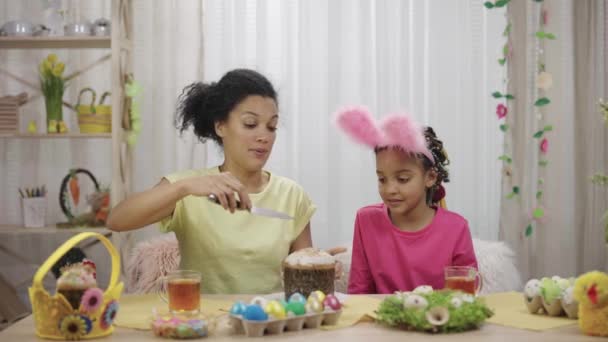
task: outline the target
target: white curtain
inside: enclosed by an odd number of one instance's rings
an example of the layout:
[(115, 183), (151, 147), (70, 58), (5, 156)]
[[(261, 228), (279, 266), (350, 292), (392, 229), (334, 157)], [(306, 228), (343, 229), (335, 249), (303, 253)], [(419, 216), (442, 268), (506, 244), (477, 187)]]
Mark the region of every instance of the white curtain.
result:
[[(134, 68), (135, 78), (143, 84), (142, 106), (141, 106), (143, 129), (134, 152), (133, 177), (134, 191), (142, 191), (156, 185), (163, 176), (178, 170), (205, 167), (207, 151), (205, 145), (199, 143), (189, 131), (181, 135), (175, 128), (174, 123), (176, 100), (184, 86), (202, 79), (203, 55), (203, 9), (202, 2), (198, 0), (174, 0), (170, 1), (158, 0), (134, 0)], [(158, 234), (156, 227), (152, 226), (139, 234), (139, 239)]]
[[(319, 208), (312, 221), (314, 244), (324, 247), (351, 240), (355, 213), (358, 208), (378, 201), (373, 153), (348, 141), (331, 123), (331, 114), (341, 105), (364, 104), (379, 116), (399, 110), (407, 110), (424, 123), (433, 126), (445, 144), (452, 163), (450, 169), (452, 182), (447, 186), (447, 206), (467, 218), (475, 236), (487, 239), (497, 239), (500, 192), (500, 165), (497, 160), (502, 148), (502, 140), (490, 94), (501, 86), (503, 75), (497, 61), (502, 44), (502, 31), (505, 26), (504, 10), (486, 11), (481, 1), (372, 1), (366, 0), (350, 1), (242, 1), (208, 0), (205, 4), (205, 80), (218, 80), (224, 72), (237, 67), (255, 68), (267, 75), (278, 89), (281, 115), (279, 134), (268, 168), (278, 174), (295, 179), (306, 189)], [(222, 159), (216, 148), (209, 147), (209, 165), (218, 164)]]
[[(468, 219), (474, 236), (487, 239), (497, 239), (500, 192), (500, 164), (497, 160), (503, 146), (490, 93), (501, 86), (502, 74), (497, 61), (502, 45), (501, 34), (505, 24), (504, 10), (487, 11), (479, 1), (400, 1), (351, 1), (297, 0), (279, 1), (229, 0), (150, 1), (136, 0), (134, 6), (135, 39), (134, 64), (135, 78), (143, 84), (142, 110), (143, 130), (135, 150), (134, 191), (140, 191), (156, 184), (162, 176), (175, 170), (215, 165), (222, 160), (221, 150), (211, 144), (198, 144), (190, 133), (180, 137), (173, 127), (175, 100), (184, 86), (195, 80), (216, 81), (228, 70), (238, 67), (255, 68), (268, 76), (279, 91), (281, 122), (278, 139), (267, 169), (301, 183), (319, 208), (311, 223), (315, 245), (325, 247), (351, 241), (355, 211), (360, 207), (380, 201), (376, 187), (374, 154), (349, 142), (331, 123), (331, 114), (342, 105), (365, 104), (379, 117), (395, 111), (407, 110), (425, 124), (432, 125), (445, 144), (451, 160), (451, 182), (447, 187), (448, 207)], [(52, 198), (57, 196), (59, 178), (73, 166), (88, 166), (105, 184), (110, 181), (110, 141), (14, 141), (0, 140), (2, 190), (0, 206), (1, 222), (20, 223), (17, 187), (33, 182), (49, 184)], [(45, 53), (28, 51), (11, 51), (0, 54), (4, 66), (8, 63), (35, 76), (35, 64)], [(109, 14), (109, 1), (66, 3), (79, 11), (79, 15), (90, 19)], [(76, 90), (86, 85), (102, 88), (110, 83), (107, 69), (100, 68), (71, 87), (68, 98), (73, 103)], [(0, 20), (34, 12), (32, 2), (5, 2)], [(87, 62), (102, 52), (62, 52), (60, 58), (68, 58), (68, 67)], [(58, 203), (52, 202), (47, 218), (51, 223), (63, 220)], [(0, 82), (0, 94), (18, 91), (22, 87), (10, 82)], [(41, 102), (26, 109), (33, 115), (43, 116)], [(157, 234), (151, 226), (144, 235)]]
[[(544, 30), (556, 34), (557, 40), (546, 41), (544, 51), (546, 71), (553, 75), (553, 87), (545, 93), (552, 101), (546, 108), (545, 122), (536, 118), (533, 102), (538, 98), (534, 81), (538, 72), (539, 45), (534, 35), (539, 29), (541, 4), (534, 2), (512, 2), (509, 6), (510, 16), (513, 20), (513, 51), (510, 92), (516, 96), (512, 110), (516, 114), (508, 117), (512, 135), (508, 141), (514, 149), (513, 184), (505, 184), (507, 190), (514, 184), (522, 185), (522, 198), (502, 201), (501, 226), (501, 238), (509, 242), (516, 249), (520, 270), (524, 278), (558, 275), (566, 277), (575, 276), (593, 269), (606, 270), (606, 245), (601, 217), (608, 203), (608, 189), (590, 183), (594, 173), (605, 173), (608, 168), (607, 148), (608, 136), (598, 108), (598, 99), (607, 97), (606, 48), (607, 44), (606, 25), (606, 1), (600, 0), (581, 1), (563, 0), (550, 0), (542, 4), (548, 13), (548, 23)], [(530, 220), (531, 209), (538, 203), (535, 194), (539, 178), (544, 180), (544, 206), (546, 210), (546, 219), (534, 225), (533, 233), (527, 238), (523, 233)], [(545, 124), (551, 124), (556, 128), (548, 135), (549, 148), (546, 158), (549, 162), (546, 168), (538, 167), (538, 144), (532, 140), (533, 134)]]

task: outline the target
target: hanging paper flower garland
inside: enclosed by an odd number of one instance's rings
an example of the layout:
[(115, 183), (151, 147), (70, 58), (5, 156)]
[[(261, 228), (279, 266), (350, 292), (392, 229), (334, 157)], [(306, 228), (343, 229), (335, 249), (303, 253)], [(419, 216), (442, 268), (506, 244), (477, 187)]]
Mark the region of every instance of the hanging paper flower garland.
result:
[[(591, 179), (592, 183), (598, 185), (604, 186), (608, 186), (608, 175), (597, 173)], [(608, 104), (601, 99), (599, 101), (599, 107), (605, 123), (608, 128)], [(604, 213), (601, 219), (604, 223), (605, 227), (604, 226), (605, 232), (605, 240), (608, 245), (608, 208)]]
[[(534, 0), (539, 11), (539, 28), (534, 36), (538, 40), (537, 51), (539, 60), (538, 73), (535, 79), (535, 83), (539, 96), (535, 99), (533, 104), (534, 112), (541, 128), (532, 135), (536, 141), (539, 167), (545, 167), (549, 164), (546, 156), (549, 150), (550, 144), (547, 133), (553, 131), (553, 126), (545, 122), (545, 107), (552, 102), (545, 93), (553, 86), (553, 76), (545, 69), (544, 46), (546, 41), (556, 39), (555, 34), (546, 31), (550, 13), (543, 7), (542, 0)], [(537, 182), (537, 188), (535, 202), (530, 210), (530, 219), (528, 225), (524, 228), (523, 236), (528, 237), (532, 235), (535, 224), (544, 222), (547, 215), (543, 205), (543, 191), (544, 181), (540, 177)], [(516, 99), (513, 95), (499, 91), (492, 92), (492, 97), (497, 100), (505, 99), (496, 105), (496, 115), (500, 123), (499, 128), (501, 132), (507, 133), (511, 127), (505, 122), (509, 111), (509, 101)], [(506, 40), (502, 50), (502, 58), (498, 59), (498, 63), (502, 66), (506, 66), (508, 60), (512, 57), (513, 51), (510, 37), (511, 23), (506, 13), (507, 17), (507, 24), (502, 35)], [(512, 166), (513, 160), (509, 153), (509, 147), (505, 140), (505, 152), (498, 159), (503, 162), (503, 175), (511, 180), (513, 170)], [(511, 0), (499, 0), (494, 2), (486, 1), (483, 5), (488, 9), (505, 7)], [(520, 187), (516, 184), (512, 184), (512, 191), (506, 195), (506, 199), (512, 199), (521, 193)], [(505, 75), (503, 79), (504, 89), (508, 89), (508, 79)], [(608, 114), (604, 115), (608, 121)], [(608, 112), (608, 105), (605, 110)]]
[[(496, 116), (500, 123), (499, 128), (502, 133), (505, 134), (509, 131), (510, 127), (506, 122), (506, 118), (509, 113), (509, 102), (515, 99), (514, 95), (499, 91), (495, 91), (490, 95), (497, 100), (503, 100), (496, 105)], [(498, 63), (505, 68), (503, 71), (503, 85), (504, 89), (508, 89), (508, 81), (506, 69), (506, 63), (513, 55), (513, 50), (510, 37), (512, 24), (508, 17), (506, 10), (505, 15), (507, 18), (507, 24), (503, 32), (503, 36), (505, 40), (502, 51), (502, 57), (498, 59)], [(505, 152), (497, 159), (503, 162), (503, 175), (511, 180), (513, 170), (511, 165), (513, 161), (508, 151), (508, 145), (505, 141)], [(494, 2), (487, 1), (483, 4), (487, 9), (500, 8), (506, 6), (511, 0), (499, 0)], [(513, 184), (511, 192), (506, 197), (509, 199), (513, 198), (519, 194), (519, 186)]]
[[(532, 138), (537, 140), (538, 152), (538, 165), (543, 168), (548, 166), (549, 162), (546, 158), (550, 145), (549, 139), (547, 133), (553, 131), (553, 125), (546, 123), (546, 106), (552, 102), (547, 96), (547, 91), (553, 87), (553, 78), (551, 73), (546, 70), (545, 65), (545, 46), (547, 41), (556, 39), (555, 34), (545, 31), (549, 20), (549, 12), (543, 5), (542, 1), (536, 0), (539, 12), (539, 28), (534, 37), (538, 40), (537, 48), (538, 60), (538, 72), (535, 83), (537, 90), (538, 96), (533, 105), (535, 114), (541, 128), (534, 133)], [(543, 179), (539, 178), (537, 184), (537, 190), (534, 204), (531, 210), (533, 214), (529, 223), (523, 232), (524, 236), (528, 237), (532, 234), (536, 223), (544, 223), (547, 215), (543, 205), (544, 201), (543, 195), (544, 185)]]

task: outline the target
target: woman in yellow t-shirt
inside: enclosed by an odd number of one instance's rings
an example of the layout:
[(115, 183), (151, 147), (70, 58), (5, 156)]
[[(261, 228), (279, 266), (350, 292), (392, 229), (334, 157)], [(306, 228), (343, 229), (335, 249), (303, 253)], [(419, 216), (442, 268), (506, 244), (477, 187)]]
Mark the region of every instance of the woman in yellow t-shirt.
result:
[[(202, 291), (206, 293), (268, 293), (281, 289), (281, 262), (290, 252), (312, 246), (310, 227), (310, 220), (316, 208), (302, 188), (292, 180), (273, 174), (263, 169), (273, 148), (279, 118), (276, 91), (270, 82), (258, 72), (246, 69), (236, 69), (227, 73), (216, 84), (195, 83), (187, 87), (179, 98), (177, 126), (182, 132), (192, 126), (200, 141), (211, 139), (224, 149), (224, 160), (221, 165), (207, 169), (183, 171), (167, 175), (154, 188), (133, 195), (120, 203), (111, 211), (107, 224), (113, 231), (125, 231), (139, 228), (160, 221), (162, 230), (174, 232), (179, 242), (182, 269), (195, 269), (203, 274)], [(252, 215), (246, 210), (254, 206), (279, 211), (291, 216), (293, 221)], [(222, 205), (215, 204), (206, 198), (213, 193)]]

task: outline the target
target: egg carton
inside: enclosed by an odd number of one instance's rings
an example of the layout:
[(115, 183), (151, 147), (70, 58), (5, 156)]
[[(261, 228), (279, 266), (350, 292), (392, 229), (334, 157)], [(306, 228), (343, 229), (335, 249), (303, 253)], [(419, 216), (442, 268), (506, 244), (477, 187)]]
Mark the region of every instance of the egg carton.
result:
[(571, 319), (578, 319), (578, 302), (574, 301), (567, 304), (560, 299), (556, 299), (549, 303), (541, 296), (534, 296), (530, 298), (524, 295), (524, 299), (529, 312), (533, 314), (546, 314), (550, 316), (566, 316)]
[(281, 334), (286, 331), (300, 331), (303, 329), (314, 329), (318, 328), (322, 325), (336, 325), (342, 312), (342, 309), (335, 311), (326, 311), (319, 313), (309, 313), (298, 316), (293, 316), (282, 319), (271, 319), (264, 321), (245, 320), (242, 316), (230, 314), (230, 323), (237, 334), (244, 334), (248, 337), (261, 337), (265, 335), (276, 335)]

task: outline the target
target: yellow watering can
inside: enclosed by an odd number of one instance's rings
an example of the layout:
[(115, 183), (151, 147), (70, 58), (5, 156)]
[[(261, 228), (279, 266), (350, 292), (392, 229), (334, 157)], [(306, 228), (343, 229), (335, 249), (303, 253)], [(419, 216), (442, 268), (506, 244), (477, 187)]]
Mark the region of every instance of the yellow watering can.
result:
[[(77, 104), (75, 106), (77, 112), (80, 131), (80, 133), (107, 133), (111, 132), (111, 127), (112, 109), (110, 105), (103, 104), (105, 100), (112, 93), (108, 92), (103, 93), (98, 105), (95, 105), (96, 93), (92, 88), (85, 88), (80, 91)], [(91, 92), (91, 101), (89, 105), (81, 105), (82, 95), (87, 92)]]

